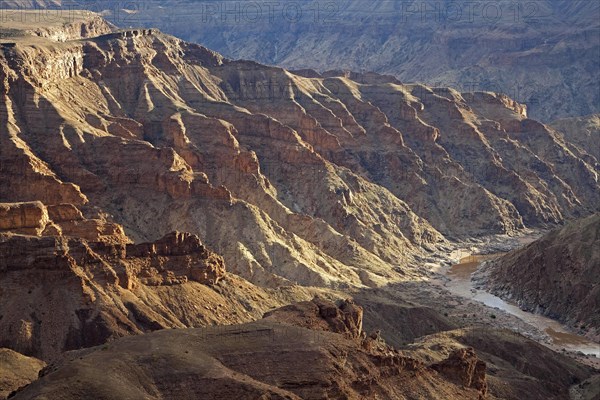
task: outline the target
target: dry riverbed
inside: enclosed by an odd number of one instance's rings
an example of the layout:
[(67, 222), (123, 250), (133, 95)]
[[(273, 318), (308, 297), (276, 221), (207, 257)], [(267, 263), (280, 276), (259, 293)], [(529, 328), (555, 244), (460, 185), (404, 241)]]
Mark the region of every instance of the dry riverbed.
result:
[(454, 249), (439, 262), (427, 264), (431, 271), (429, 280), (424, 282), (406, 283), (402, 285), (407, 298), (440, 311), (463, 326), (490, 327), (507, 328), (536, 341), (556, 351), (561, 352), (587, 365), (600, 368), (600, 345), (570, 330), (558, 322), (543, 316), (527, 312), (481, 289), (471, 279), (471, 274), (479, 269), (481, 263), (514, 249), (528, 244), (541, 236), (541, 232), (531, 232), (521, 237), (493, 236), (466, 243), (463, 247)]

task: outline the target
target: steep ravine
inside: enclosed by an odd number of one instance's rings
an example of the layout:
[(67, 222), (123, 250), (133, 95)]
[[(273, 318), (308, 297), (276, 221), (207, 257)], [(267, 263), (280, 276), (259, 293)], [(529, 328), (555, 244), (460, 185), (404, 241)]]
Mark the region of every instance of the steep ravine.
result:
[[(399, 277), (389, 265), (400, 266), (406, 279), (420, 274), (417, 261), (430, 256), (428, 252), (445, 247), (444, 240), (493, 233), (516, 233), (525, 226), (542, 227), (591, 212), (600, 204), (596, 164), (552, 129), (527, 118), (525, 108), (506, 97), (490, 93), (467, 93), (402, 84), (388, 77), (366, 74), (309, 77), (246, 61), (232, 61), (198, 45), (191, 44), (153, 30), (131, 30), (64, 42), (22, 36), (14, 47), (3, 45), (0, 78), (4, 101), (1, 108), (2, 136), (2, 201), (40, 200), (46, 204), (62, 203), (85, 204), (123, 225), (133, 240), (155, 240), (174, 229), (199, 234), (208, 245), (223, 255), (233, 271), (262, 286), (286, 282), (322, 286), (364, 285), (375, 286)], [(21, 175), (38, 184), (20, 184)]]
[[(458, 300), (438, 286), (427, 285), (441, 254), (494, 233), (515, 238), (530, 227), (543, 228), (594, 212), (599, 204), (597, 160), (556, 130), (527, 118), (526, 107), (502, 95), (408, 85), (377, 74), (292, 72), (247, 61), (233, 61), (207, 49), (146, 28), (87, 35), (99, 24), (96, 16), (83, 13), (73, 23), (85, 28), (79, 37), (57, 31), (47, 37), (30, 34), (41, 26), (6, 22), (22, 34), (1, 41), (0, 64), (0, 345), (49, 362), (40, 379), (17, 393), (17, 399), (41, 396), (75, 398), (92, 391), (96, 397), (210, 397), (337, 398), (397, 398), (405, 396), (446, 399), (483, 398), (567, 398), (569, 389), (597, 375), (595, 370), (486, 319), (487, 308)], [(22, 370), (7, 382), (13, 391), (33, 377), (43, 362), (3, 351)]]

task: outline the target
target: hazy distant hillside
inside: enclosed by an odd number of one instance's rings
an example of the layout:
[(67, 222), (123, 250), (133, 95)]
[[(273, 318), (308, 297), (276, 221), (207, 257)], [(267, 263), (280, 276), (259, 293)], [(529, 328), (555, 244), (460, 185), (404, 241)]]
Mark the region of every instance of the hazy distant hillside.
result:
[(600, 114), (594, 114), (588, 116), (572, 118), (566, 118), (555, 121), (550, 125), (564, 134), (565, 138), (598, 159), (600, 158)]
[[(587, 115), (600, 111), (600, 2), (585, 0), (565, 1), (561, 0), (472, 2), (468, 1), (412, 1), (312, 0), (282, 3), (259, 1), (252, 2), (172, 0), (153, 1), (140, 0), (127, 2), (103, 1), (84, 4), (88, 8), (105, 13), (109, 19), (121, 26), (153, 26), (184, 39), (201, 43), (230, 57), (250, 59), (291, 68), (339, 69), (364, 70), (393, 74), (407, 82), (421, 81), (434, 86), (451, 86), (463, 91), (488, 90), (505, 93), (528, 106), (530, 116), (547, 122), (561, 117)], [(4, 3), (14, 5), (20, 3), (60, 3), (60, 1), (33, 1), (13, 0)]]

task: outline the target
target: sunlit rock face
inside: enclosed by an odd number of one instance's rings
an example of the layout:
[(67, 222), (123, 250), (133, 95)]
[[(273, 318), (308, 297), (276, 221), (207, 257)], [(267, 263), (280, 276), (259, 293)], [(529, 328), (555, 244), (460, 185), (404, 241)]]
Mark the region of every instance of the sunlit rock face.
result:
[(503, 93), (528, 106), (530, 117), (547, 122), (560, 118), (581, 116), (600, 112), (600, 77), (596, 62), (600, 57), (600, 4), (586, 0), (563, 1), (549, 0), (502, 0), (482, 2), (443, 0), (425, 2), (411, 1), (382, 1), (366, 6), (362, 0), (308, 0), (300, 2), (276, 2), (262, 1), (246, 2), (174, 0), (124, 2), (108, 0), (86, 4), (69, 0), (7, 0), (4, 7), (32, 6), (56, 8), (63, 11), (84, 6), (95, 12), (100, 12), (116, 25), (125, 28), (142, 26), (156, 28), (186, 40), (202, 44), (231, 58), (253, 60), (294, 70), (311, 68), (320, 71), (340, 70), (371, 71), (393, 75), (404, 82), (423, 82), (431, 86), (448, 86), (464, 91), (490, 91)]
[[(413, 396), (436, 399), (526, 398), (530, 394), (565, 397), (571, 384), (590, 378), (592, 370), (510, 331), (463, 329), (442, 310), (430, 308), (429, 290), (419, 297), (389, 297), (395, 284), (422, 289), (432, 261), (456, 239), (496, 233), (516, 235), (525, 227), (545, 227), (598, 210), (597, 157), (555, 125), (553, 129), (527, 117), (529, 108), (505, 95), (403, 84), (394, 77), (372, 73), (290, 71), (247, 61), (232, 61), (215, 52), (150, 29), (115, 30), (93, 14), (77, 13), (75, 19), (39, 24), (10, 20), (2, 26), (11, 32), (0, 48), (0, 360), (16, 366), (10, 379), (0, 379), (0, 394), (17, 389), (14, 398), (105, 396), (110, 398), (191, 396), (217, 398), (398, 398)], [(381, 331), (364, 332), (362, 318), (370, 329), (381, 324), (405, 350), (398, 351), (383, 342)], [(49, 363), (38, 380), (20, 391), (18, 387), (32, 381), (44, 363), (24, 356), (35, 356)], [(4, 346), (24, 355), (3, 351)]]
[[(395, 279), (412, 279), (422, 275), (417, 261), (449, 239), (493, 233), (515, 233), (525, 227), (543, 227), (592, 212), (600, 202), (597, 159), (556, 130), (527, 117), (527, 107), (506, 96), (489, 92), (461, 93), (452, 89), (403, 84), (392, 77), (370, 73), (291, 71), (247, 61), (233, 61), (207, 49), (146, 28), (104, 33), (99, 36), (62, 42), (55, 38), (27, 34), (2, 47), (0, 62), (0, 122), (4, 128), (1, 137), (0, 200), (10, 203), (40, 201), (51, 210), (61, 205), (79, 208), (85, 221), (55, 222), (53, 227), (95, 241), (85, 231), (110, 238), (119, 224), (131, 241), (155, 241), (172, 231), (191, 232), (224, 258), (229, 270), (265, 287), (289, 283), (317, 286), (378, 286)], [(90, 26), (81, 32), (94, 32), (99, 23), (94, 15), (81, 16)]]

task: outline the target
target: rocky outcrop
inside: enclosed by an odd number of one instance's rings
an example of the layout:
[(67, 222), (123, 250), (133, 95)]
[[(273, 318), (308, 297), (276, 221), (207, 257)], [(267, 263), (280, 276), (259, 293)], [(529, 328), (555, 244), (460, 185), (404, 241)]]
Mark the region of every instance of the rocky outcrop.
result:
[(84, 220), (83, 214), (77, 207), (72, 204), (58, 204), (47, 207), (48, 211), (49, 218), (53, 221), (59, 223), (64, 222), (75, 221), (79, 221)]
[(41, 202), (28, 202), (24, 203), (0, 203), (0, 231), (12, 231), (18, 233), (41, 235), (50, 221), (49, 215), (47, 210)]
[(154, 243), (136, 244), (94, 242), (62, 236), (40, 237), (12, 234), (0, 234), (0, 310), (0, 346), (47, 360), (53, 359), (64, 351), (101, 344), (116, 337), (172, 327), (200, 326), (213, 323), (240, 322), (261, 315), (261, 311), (275, 304), (263, 292), (234, 276), (227, 278), (223, 258), (206, 249), (197, 236), (175, 232)]
[(357, 305), (350, 299), (344, 300), (339, 306), (330, 301), (315, 297), (312, 301), (308, 302), (295, 303), (264, 314), (265, 319), (271, 321), (277, 321), (292, 324), (314, 330), (322, 330), (345, 334), (351, 338), (357, 338), (361, 337), (363, 333), (362, 329), (363, 309)]
[[(597, 371), (581, 364), (563, 354), (558, 353), (511, 330), (499, 329), (495, 326), (477, 326), (467, 328), (447, 331), (421, 337), (414, 343), (404, 348), (412, 357), (425, 363), (448, 379), (462, 386), (473, 385), (478, 392), (478, 396), (486, 398), (519, 399), (523, 398), (541, 400), (551, 398), (569, 399), (569, 390), (574, 384), (583, 382), (591, 376), (597, 375)], [(590, 388), (591, 398), (597, 394), (594, 388)]]
[(61, 270), (71, 269), (77, 265), (85, 266), (90, 263), (98, 263), (103, 259), (117, 264), (124, 273), (124, 283), (117, 279), (111, 282), (132, 290), (138, 280), (147, 285), (158, 286), (165, 284), (173, 284), (184, 283), (190, 280), (213, 286), (226, 274), (222, 258), (206, 249), (196, 235), (174, 232), (155, 242), (135, 245), (114, 244), (103, 242), (87, 242), (82, 238), (71, 239), (62, 236), (39, 239), (26, 236), (1, 234), (0, 251), (4, 258), (1, 271), (7, 273), (15, 271), (42, 268)]
[(486, 365), (483, 361), (478, 359), (473, 348), (463, 348), (455, 351), (445, 360), (439, 363), (431, 365), (431, 368), (439, 372), (450, 380), (455, 382), (465, 387), (473, 388), (479, 391), (481, 399), (485, 398), (487, 391), (487, 384), (485, 375)]
[[(297, 326), (294, 322), (279, 321), (273, 317), (307, 312), (311, 304), (318, 308), (317, 303), (330, 310), (331, 305), (319, 300), (300, 304), (295, 310), (276, 311), (264, 320), (248, 324), (202, 329), (187, 329), (167, 330), (119, 340), (106, 345), (85, 351), (66, 354), (65, 358), (44, 369), (39, 380), (16, 393), (14, 399), (31, 399), (43, 393), (47, 396), (58, 394), (65, 400), (100, 394), (108, 398), (123, 398), (126, 394), (136, 397), (143, 393), (155, 397), (173, 398), (185, 387), (185, 396), (192, 397), (249, 399), (255, 398), (308, 399), (339, 398), (374, 399), (394, 399), (421, 396), (432, 399), (479, 399), (479, 391), (448, 379), (421, 363), (388, 347), (364, 349), (357, 340), (343, 334)], [(113, 360), (111, 369), (102, 368), (109, 360)]]
[(73, 237), (95, 242), (101, 242), (113, 244), (122, 244), (129, 243), (130, 239), (125, 235), (122, 226), (102, 219), (86, 219), (78, 208), (72, 204), (57, 204), (48, 207), (39, 201), (34, 202), (12, 203), (0, 203), (0, 233), (9, 233), (39, 236), (62, 236)]
[(550, 233), (527, 246), (512, 252), (486, 264), (478, 279), (494, 293), (517, 303), (521, 308), (548, 316), (567, 324), (578, 331), (596, 340), (600, 337), (600, 316), (597, 311), (600, 307), (600, 213), (585, 219), (578, 220)]
[[(150, 259), (149, 267), (138, 273), (143, 284), (150, 285), (184, 283), (191, 280), (208, 285), (215, 285), (225, 274), (225, 266), (222, 258), (204, 247), (197, 236), (187, 233), (174, 232), (155, 242), (126, 246), (126, 257), (135, 259), (146, 258)], [(131, 286), (131, 282), (136, 276), (127, 276), (128, 283), (126, 287)]]

